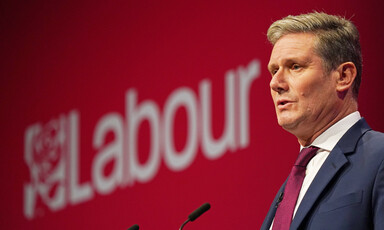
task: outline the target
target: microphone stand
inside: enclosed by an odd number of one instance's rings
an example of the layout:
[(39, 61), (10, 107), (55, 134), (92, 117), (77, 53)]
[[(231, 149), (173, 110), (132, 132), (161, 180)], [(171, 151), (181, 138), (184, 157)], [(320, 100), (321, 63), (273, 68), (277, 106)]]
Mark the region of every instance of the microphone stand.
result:
[(179, 229), (180, 230), (182, 230), (186, 224), (191, 220), (189, 219), (187, 219), (181, 226)]
[(206, 203), (204, 204), (194, 211), (189, 215), (187, 220), (183, 223), (179, 229), (180, 230), (182, 230), (185, 225), (190, 221), (194, 221), (196, 219), (205, 212), (211, 208), (209, 207), (211, 207), (209, 203)]

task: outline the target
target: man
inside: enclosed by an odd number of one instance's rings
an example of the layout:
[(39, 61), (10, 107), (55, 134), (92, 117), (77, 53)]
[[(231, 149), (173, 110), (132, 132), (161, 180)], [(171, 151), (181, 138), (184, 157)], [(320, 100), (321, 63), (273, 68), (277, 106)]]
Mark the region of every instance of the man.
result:
[(263, 230), (300, 229), (325, 230), (384, 229), (384, 134), (373, 131), (359, 114), (357, 100), (362, 70), (362, 62), (358, 31), (350, 21), (337, 16), (314, 12), (309, 14), (287, 17), (275, 22), (270, 26), (267, 36), (273, 47), (268, 68), (272, 76), (270, 83), (271, 93), (274, 102), (279, 125), (297, 137), (303, 151), (299, 154), (299, 158), (307, 158), (308, 163), (298, 163), (298, 159), (290, 175), (277, 194), (261, 228)]

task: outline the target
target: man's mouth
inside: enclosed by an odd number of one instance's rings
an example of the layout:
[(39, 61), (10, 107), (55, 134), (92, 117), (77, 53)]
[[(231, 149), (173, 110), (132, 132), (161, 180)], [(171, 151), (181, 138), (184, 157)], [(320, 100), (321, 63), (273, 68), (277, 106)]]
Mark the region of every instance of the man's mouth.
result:
[(288, 107), (288, 103), (289, 105), (292, 101), (285, 99), (281, 99), (277, 101), (277, 107), (280, 109), (286, 108), (287, 105)]

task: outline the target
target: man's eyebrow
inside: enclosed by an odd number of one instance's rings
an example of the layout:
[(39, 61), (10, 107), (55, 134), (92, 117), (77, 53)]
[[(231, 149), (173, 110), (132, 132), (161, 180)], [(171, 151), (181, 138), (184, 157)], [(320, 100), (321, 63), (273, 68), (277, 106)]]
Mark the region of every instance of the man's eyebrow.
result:
[(285, 58), (281, 61), (283, 64), (284, 65), (295, 63), (307, 64), (312, 62), (312, 59), (309, 57), (300, 57), (294, 56), (296, 57), (289, 57)]
[(274, 63), (269, 63), (267, 66), (267, 67), (270, 72), (274, 69), (278, 67), (278, 65)]

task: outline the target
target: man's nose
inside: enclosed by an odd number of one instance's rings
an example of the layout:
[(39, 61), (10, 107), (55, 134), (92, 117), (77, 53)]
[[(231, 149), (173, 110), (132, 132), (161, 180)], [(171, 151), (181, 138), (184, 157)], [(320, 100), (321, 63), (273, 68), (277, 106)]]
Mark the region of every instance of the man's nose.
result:
[(278, 70), (273, 76), (270, 82), (270, 86), (271, 90), (272, 90), (280, 94), (288, 90), (289, 87), (288, 86), (284, 72), (282, 70)]

